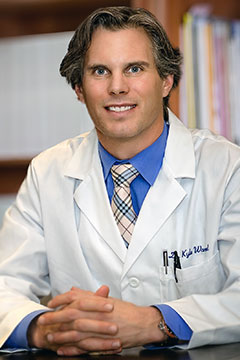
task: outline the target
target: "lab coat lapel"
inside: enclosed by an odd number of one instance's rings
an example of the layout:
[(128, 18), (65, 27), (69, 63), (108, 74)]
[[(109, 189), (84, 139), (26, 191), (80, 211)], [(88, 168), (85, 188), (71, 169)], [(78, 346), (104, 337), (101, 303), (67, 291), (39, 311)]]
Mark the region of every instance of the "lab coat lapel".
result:
[(136, 223), (125, 263), (123, 277), (134, 262), (144, 249), (154, 237), (154, 236), (159, 230), (165, 222), (171, 215), (186, 195), (185, 191), (174, 178), (168, 176), (169, 174), (166, 164), (156, 180), (153, 186), (151, 187), (143, 204)]
[(169, 218), (187, 194), (181, 185), (181, 178), (195, 178), (195, 161), (194, 152), (191, 134), (177, 118), (170, 111), (170, 128), (166, 150), (162, 168), (154, 184), (149, 191), (145, 199), (136, 223), (130, 245), (127, 251), (119, 232), (110, 207), (97, 148), (97, 137), (94, 130), (83, 141), (77, 150), (68, 168), (67, 175), (79, 179), (80, 183), (75, 191), (74, 198), (79, 208), (88, 218), (92, 225), (104, 240), (105, 240), (122, 262), (125, 262), (122, 277), (126, 274), (129, 269), (166, 221)]
[(73, 157), (67, 171), (68, 176), (76, 178), (80, 180), (79, 184), (76, 189), (74, 195), (74, 199), (80, 209), (88, 219), (92, 226), (107, 243), (123, 263), (127, 251), (119, 232), (111, 210), (103, 175), (102, 168), (98, 154), (98, 143), (95, 131), (91, 131), (93, 132), (83, 140)]
[(155, 182), (149, 191), (144, 201), (135, 226), (131, 242), (128, 251), (122, 276), (124, 276), (137, 258), (161, 228), (166, 221), (173, 213), (182, 201), (186, 195), (185, 189), (181, 186), (180, 179), (185, 177), (194, 179), (195, 175), (195, 160), (194, 151), (191, 134), (175, 116), (170, 111), (170, 128), (166, 150), (162, 168)]

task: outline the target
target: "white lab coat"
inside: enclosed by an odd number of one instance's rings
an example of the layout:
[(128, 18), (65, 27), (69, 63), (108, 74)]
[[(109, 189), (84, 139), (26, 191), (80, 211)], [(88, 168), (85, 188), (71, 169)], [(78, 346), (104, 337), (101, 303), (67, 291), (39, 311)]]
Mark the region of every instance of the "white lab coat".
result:
[[(6, 213), (0, 239), (0, 346), (5, 341), (18, 323), (31, 311), (42, 308), (37, 299), (51, 292), (53, 296), (67, 291), (73, 286), (94, 291), (102, 284), (109, 285), (112, 296), (141, 305), (167, 303), (177, 311), (194, 331), (188, 347), (240, 341), (240, 148), (221, 137), (216, 137), (208, 131), (189, 130), (170, 112), (170, 130), (162, 168), (154, 184), (150, 189), (141, 208), (129, 248), (125, 247), (111, 211), (97, 149), (97, 138), (95, 130), (89, 133), (64, 142), (42, 153), (33, 160), (29, 168), (27, 177), (20, 190), (15, 203)], [(179, 253), (182, 269), (177, 270), (178, 283), (174, 279), (172, 253), (175, 249)], [(163, 250), (168, 250), (169, 264), (166, 275), (163, 263)]]

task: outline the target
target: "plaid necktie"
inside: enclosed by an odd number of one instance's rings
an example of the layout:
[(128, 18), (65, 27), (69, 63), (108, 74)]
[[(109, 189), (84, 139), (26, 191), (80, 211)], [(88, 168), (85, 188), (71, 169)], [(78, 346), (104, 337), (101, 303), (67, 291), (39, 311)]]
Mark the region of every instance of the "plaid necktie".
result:
[(130, 241), (137, 218), (137, 216), (133, 209), (131, 196), (130, 191), (130, 185), (133, 180), (140, 174), (131, 164), (119, 164), (117, 165), (112, 165), (111, 172), (114, 184), (114, 193), (112, 199), (111, 205), (115, 219), (121, 234), (125, 242), (127, 247)]

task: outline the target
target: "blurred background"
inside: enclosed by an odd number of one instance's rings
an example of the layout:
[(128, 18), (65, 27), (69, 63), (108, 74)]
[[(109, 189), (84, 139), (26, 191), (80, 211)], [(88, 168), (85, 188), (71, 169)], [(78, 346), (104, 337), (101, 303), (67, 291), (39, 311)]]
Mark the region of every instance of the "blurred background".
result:
[(59, 73), (59, 65), (66, 52), (68, 43), (75, 29), (87, 15), (97, 8), (116, 5), (125, 5), (133, 7), (143, 7), (154, 13), (163, 25), (173, 45), (180, 47), (184, 55), (183, 76), (179, 89), (175, 90), (170, 101), (171, 109), (190, 127), (207, 127), (237, 143), (240, 143), (240, 127), (237, 120), (239, 109), (239, 93), (240, 73), (239, 69), (240, 59), (240, 0), (102, 0), (0, 0), (0, 223), (7, 207), (14, 201), (15, 195), (25, 176), (28, 165), (32, 158), (43, 150), (65, 139), (92, 129), (92, 124), (84, 106), (77, 101), (75, 94)]

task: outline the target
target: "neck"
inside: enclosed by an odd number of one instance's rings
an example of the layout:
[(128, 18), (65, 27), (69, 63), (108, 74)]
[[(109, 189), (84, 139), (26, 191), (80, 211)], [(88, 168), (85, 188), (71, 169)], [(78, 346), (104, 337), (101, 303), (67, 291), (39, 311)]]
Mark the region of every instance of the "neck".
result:
[(140, 142), (138, 138), (130, 139), (132, 138), (116, 138), (105, 137), (107, 136), (102, 137), (100, 133), (97, 132), (99, 140), (102, 145), (105, 149), (107, 151), (113, 156), (119, 160), (130, 159), (151, 145), (155, 142), (162, 133), (163, 129), (163, 127), (162, 127), (160, 132), (157, 132), (154, 134), (149, 138), (144, 141), (142, 138)]

